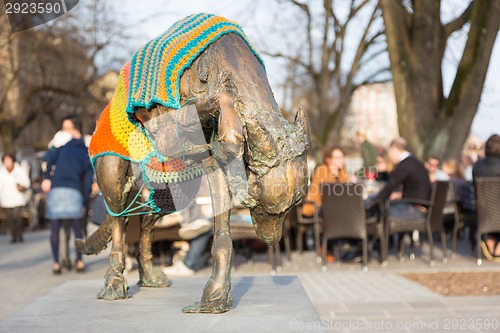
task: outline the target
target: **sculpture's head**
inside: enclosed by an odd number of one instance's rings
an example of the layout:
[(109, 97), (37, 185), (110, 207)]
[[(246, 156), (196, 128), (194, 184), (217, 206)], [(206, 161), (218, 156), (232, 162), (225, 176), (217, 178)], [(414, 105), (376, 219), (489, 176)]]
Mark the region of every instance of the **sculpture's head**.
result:
[(308, 122), (306, 113), (300, 108), (293, 124), (283, 123), (283, 135), (277, 136), (272, 134), (272, 129), (268, 130), (263, 124), (248, 122), (246, 127), (247, 131), (248, 154), (247, 158), (249, 169), (249, 194), (256, 199), (257, 205), (250, 209), (254, 227), (258, 236), (269, 245), (276, 244), (281, 238), (283, 220), (287, 212), (295, 205), (301, 201), (307, 190), (307, 165), (306, 158), (310, 145), (310, 138)]

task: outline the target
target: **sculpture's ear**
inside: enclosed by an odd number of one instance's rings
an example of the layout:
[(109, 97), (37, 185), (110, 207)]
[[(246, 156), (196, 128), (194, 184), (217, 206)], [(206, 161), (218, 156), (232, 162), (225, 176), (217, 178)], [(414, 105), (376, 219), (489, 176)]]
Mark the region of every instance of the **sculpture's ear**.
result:
[(299, 107), (296, 114), (294, 122), (294, 125), (297, 131), (297, 132), (302, 134), (302, 139), (306, 146), (306, 150), (310, 151), (311, 145), (311, 136), (309, 123), (306, 111), (301, 107)]

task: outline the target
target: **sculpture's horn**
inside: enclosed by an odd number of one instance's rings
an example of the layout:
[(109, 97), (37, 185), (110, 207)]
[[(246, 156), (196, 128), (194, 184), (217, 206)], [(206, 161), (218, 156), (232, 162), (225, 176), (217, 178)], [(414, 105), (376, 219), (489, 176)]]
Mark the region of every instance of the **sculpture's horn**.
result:
[(299, 131), (303, 133), (303, 139), (306, 146), (306, 150), (310, 150), (311, 146), (311, 136), (309, 123), (306, 111), (301, 107), (299, 107), (296, 114), (294, 122), (294, 127)]

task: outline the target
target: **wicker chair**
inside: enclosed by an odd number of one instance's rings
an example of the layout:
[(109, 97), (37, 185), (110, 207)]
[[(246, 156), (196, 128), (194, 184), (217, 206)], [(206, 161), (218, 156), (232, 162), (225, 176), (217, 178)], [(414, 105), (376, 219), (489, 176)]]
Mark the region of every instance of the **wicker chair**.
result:
[(432, 201), (432, 205), (431, 210), (428, 215), (430, 220), (432, 235), (439, 233), (440, 236), (443, 254), (442, 262), (446, 263), (448, 258), (447, 255), (447, 250), (446, 235), (443, 216), (444, 216), (444, 208), (447, 203), (448, 196), (451, 192), (450, 193), (452, 187), (449, 181), (439, 181), (433, 184), (433, 191), (431, 199)]
[[(350, 238), (362, 240), (362, 253), (363, 258), (362, 267), (363, 271), (367, 271), (368, 255), (368, 234), (374, 234), (379, 237), (381, 245), (383, 249), (382, 228), (379, 223), (367, 223), (365, 204), (363, 198), (363, 190), (361, 184), (324, 183), (322, 186), (322, 197), (323, 205), (322, 210), (324, 223), (323, 227), (322, 246), (322, 254), (323, 270), (326, 270), (326, 264), (327, 240), (332, 239)], [(338, 257), (338, 250), (336, 254)]]
[(477, 265), (482, 265), (481, 239), (482, 235), (485, 234), (495, 232), (500, 232), (500, 177), (479, 177), (474, 179), (476, 193), (477, 215), (477, 234), (476, 238), (477, 254)]
[(451, 196), (448, 201), (454, 206), (453, 215), (454, 223), (453, 225), (452, 242), (451, 248), (452, 252), (452, 257), (456, 257), (457, 241), (459, 231), (469, 227), (470, 233), (469, 239), (470, 243), (470, 249), (473, 253), (476, 245), (475, 238), (474, 233), (475, 235), (476, 227), (477, 223), (476, 214), (471, 212), (465, 212), (457, 199), (457, 195), (454, 190), (453, 186), (450, 186), (451, 192)]
[[(435, 263), (434, 254), (433, 233), (440, 233), (443, 250), (443, 262), (446, 262), (446, 239), (443, 226), (443, 209), (445, 205), (448, 191), (449, 182), (445, 181), (436, 181), (433, 185), (430, 201), (414, 199), (407, 199), (395, 200), (388, 203), (386, 210), (388, 212), (390, 203), (403, 202), (422, 205), (428, 208), (427, 212), (423, 218), (417, 219), (402, 219), (386, 217), (384, 228), (385, 249), (384, 254), (384, 265), (387, 263), (389, 236), (393, 234), (412, 232), (415, 230), (426, 232), (428, 241), (430, 246), (430, 264), (432, 267)], [(400, 241), (399, 257), (403, 260), (403, 249), (404, 243)], [(414, 258), (414, 253), (412, 253), (410, 258)]]

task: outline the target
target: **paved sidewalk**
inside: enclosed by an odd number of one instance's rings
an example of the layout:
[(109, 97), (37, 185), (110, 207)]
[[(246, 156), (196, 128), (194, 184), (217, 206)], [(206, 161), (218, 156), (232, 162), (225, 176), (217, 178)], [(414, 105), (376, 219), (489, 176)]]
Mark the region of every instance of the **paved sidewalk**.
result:
[[(321, 327), (331, 332), (448, 332), (452, 331), (467, 332), (500, 332), (500, 296), (462, 297), (445, 297), (432, 292), (424, 287), (401, 276), (400, 272), (480, 271), (497, 271), (500, 279), (500, 263), (485, 262), (482, 267), (477, 267), (465, 244), (461, 244), (459, 255), (444, 264), (439, 261), (441, 254), (438, 250), (436, 254), (437, 261), (434, 267), (429, 267), (425, 251), (414, 260), (401, 263), (392, 256), (388, 266), (382, 268), (375, 259), (370, 262), (368, 272), (363, 273), (359, 264), (352, 263), (330, 264), (326, 272), (321, 271), (321, 264), (317, 263), (312, 252), (305, 252), (302, 257), (294, 252), (291, 263), (285, 263), (278, 275), (298, 275), (321, 320), (308, 323), (291, 323), (294, 330), (308, 332)], [(107, 266), (107, 250), (97, 256), (84, 257), (89, 269), (83, 274), (64, 271), (61, 276), (52, 276), (48, 229), (25, 234), (25, 242), (21, 244), (8, 245), (8, 235), (0, 235), (0, 288), (1, 292), (0, 313), (0, 320), (6, 319), (67, 281), (78, 280), (102, 280)], [(253, 264), (245, 262), (245, 258), (237, 256), (237, 266), (232, 276), (248, 276), (269, 275), (270, 269), (264, 254), (255, 256)], [(137, 270), (132, 270), (127, 277), (129, 285), (134, 285), (137, 280)], [(211, 270), (208, 266), (195, 275), (208, 278)]]
[(320, 325), (332, 332), (383, 332), (387, 331), (402, 332), (444, 332), (449, 331), (472, 332), (500, 332), (500, 296), (470, 297), (444, 297), (434, 293), (427, 289), (392, 272), (343, 272), (309, 273), (299, 274), (301, 280), (322, 321), (315, 325)]

